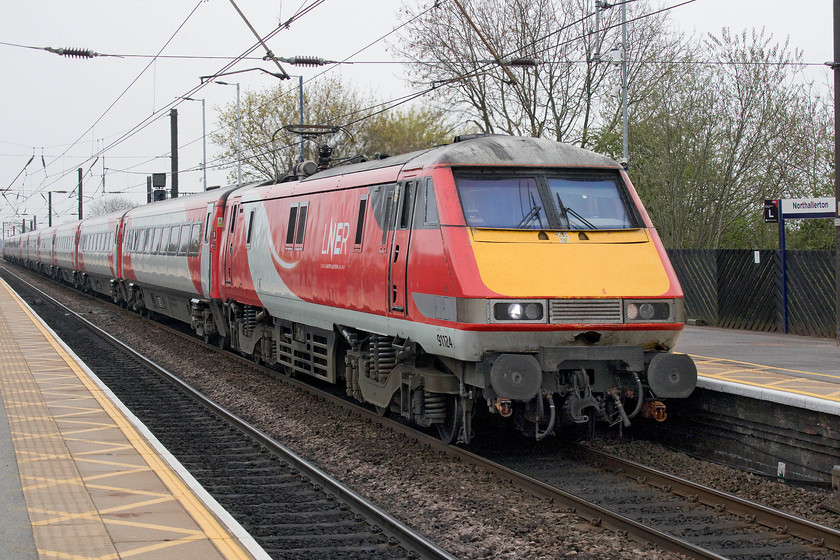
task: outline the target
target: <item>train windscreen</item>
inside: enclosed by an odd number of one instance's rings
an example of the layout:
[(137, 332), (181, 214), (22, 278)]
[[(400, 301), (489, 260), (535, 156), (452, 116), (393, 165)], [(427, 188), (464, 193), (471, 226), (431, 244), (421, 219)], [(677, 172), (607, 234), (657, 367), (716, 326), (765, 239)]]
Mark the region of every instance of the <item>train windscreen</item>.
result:
[(632, 210), (626, 190), (616, 175), (610, 173), (562, 174), (538, 174), (502, 176), (497, 174), (477, 175), (456, 175), (456, 183), (467, 225), (471, 227), (501, 229), (543, 229), (566, 230), (630, 229), (640, 227), (638, 218)]

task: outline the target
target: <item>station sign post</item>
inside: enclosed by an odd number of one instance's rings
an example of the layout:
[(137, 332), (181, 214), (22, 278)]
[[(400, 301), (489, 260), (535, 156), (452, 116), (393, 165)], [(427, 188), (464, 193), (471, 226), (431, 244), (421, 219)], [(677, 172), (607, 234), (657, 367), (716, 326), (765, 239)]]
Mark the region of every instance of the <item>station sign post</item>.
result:
[(785, 219), (794, 219), (837, 218), (840, 213), (835, 197), (822, 197), (818, 198), (764, 200), (764, 222), (769, 223), (778, 223), (780, 252), (781, 256), (782, 284), (783, 319), (784, 333), (788, 332), (787, 278), (786, 268), (785, 229)]

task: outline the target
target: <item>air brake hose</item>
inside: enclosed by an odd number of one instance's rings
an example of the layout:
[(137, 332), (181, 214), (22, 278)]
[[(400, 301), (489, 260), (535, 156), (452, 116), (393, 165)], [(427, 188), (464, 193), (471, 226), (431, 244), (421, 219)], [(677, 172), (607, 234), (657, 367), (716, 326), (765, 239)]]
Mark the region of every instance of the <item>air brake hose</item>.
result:
[(541, 441), (543, 439), (548, 435), (553, 432), (555, 424), (556, 416), (555, 405), (552, 396), (548, 394), (547, 398), (549, 402), (550, 414), (549, 423), (545, 431), (541, 433), (539, 431), (539, 424), (537, 421), (535, 424), (535, 436), (537, 441)]

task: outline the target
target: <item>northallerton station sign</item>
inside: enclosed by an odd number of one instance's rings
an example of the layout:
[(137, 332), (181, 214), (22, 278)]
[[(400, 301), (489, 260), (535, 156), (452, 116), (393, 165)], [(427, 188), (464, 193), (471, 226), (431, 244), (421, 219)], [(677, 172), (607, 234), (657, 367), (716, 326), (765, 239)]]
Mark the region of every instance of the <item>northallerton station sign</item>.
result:
[(781, 206), (782, 216), (786, 218), (816, 218), (821, 217), (828, 218), (832, 218), (836, 216), (835, 197), (824, 197), (822, 198), (794, 199), (781, 199)]
[[(777, 223), (779, 231), (779, 242), (781, 258), (782, 282), (782, 312), (784, 324), (784, 332), (788, 333), (788, 311), (785, 236), (785, 220), (790, 219), (835, 218), (835, 225), (840, 226), (840, 209), (834, 197), (821, 197), (821, 198), (765, 200), (763, 211), (765, 223)], [(838, 339), (840, 339), (840, 327), (838, 327)]]
[(788, 199), (772, 200), (765, 200), (764, 205), (764, 221), (768, 223), (778, 223), (780, 217), (784, 219), (793, 218), (834, 218), (837, 214), (836, 202), (834, 197), (822, 197), (820, 198)]

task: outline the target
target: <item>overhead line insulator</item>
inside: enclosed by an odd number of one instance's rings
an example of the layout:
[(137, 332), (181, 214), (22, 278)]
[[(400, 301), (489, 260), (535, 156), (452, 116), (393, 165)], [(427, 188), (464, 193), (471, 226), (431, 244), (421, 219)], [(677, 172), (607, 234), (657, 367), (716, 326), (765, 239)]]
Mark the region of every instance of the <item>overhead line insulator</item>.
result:
[(322, 58), (311, 56), (295, 56), (288, 58), (280, 58), (281, 61), (290, 64), (298, 66), (322, 66), (333, 61), (328, 61)]
[(100, 54), (88, 49), (74, 48), (58, 48), (46, 47), (44, 50), (63, 56), (78, 58), (94, 58)]

